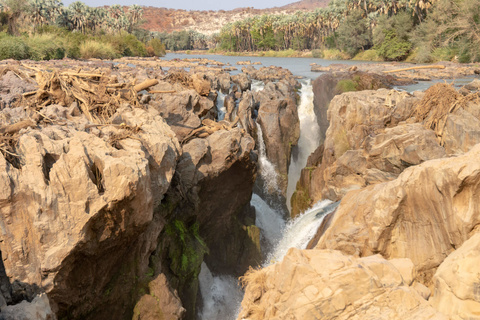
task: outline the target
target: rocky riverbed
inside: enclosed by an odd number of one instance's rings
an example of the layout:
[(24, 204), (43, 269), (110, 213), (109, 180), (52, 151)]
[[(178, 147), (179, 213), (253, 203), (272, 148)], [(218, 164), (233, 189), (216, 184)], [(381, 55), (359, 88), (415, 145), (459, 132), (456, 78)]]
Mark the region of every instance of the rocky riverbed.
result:
[[(285, 204), (287, 200), (288, 170), (300, 133), (298, 109), (300, 82), (290, 71), (279, 67), (244, 67), (236, 76), (229, 73), (232, 67), (210, 60), (192, 59), (158, 63), (155, 59), (126, 59), (119, 61), (66, 61), (32, 62), (0, 61), (0, 257), (0, 319), (195, 319), (203, 304), (198, 279), (203, 262), (213, 274), (242, 277), (246, 290), (239, 319), (250, 319), (383, 318), (476, 318), (480, 309), (478, 266), (479, 185), (480, 101), (476, 81), (458, 91), (448, 84), (437, 84), (424, 93), (410, 94), (389, 89), (413, 80), (351, 69), (321, 75), (314, 83), (314, 109), (320, 129), (319, 147), (310, 157), (291, 200), (293, 217), (324, 198), (341, 202), (338, 208), (326, 217), (306, 250), (291, 249), (283, 261), (256, 271), (248, 270), (261, 264), (265, 258), (260, 229), (256, 224), (256, 211), (250, 203), (255, 188)], [(278, 190), (269, 190), (258, 174), (260, 141), (278, 179)], [(262, 90), (252, 90), (253, 80), (263, 82)]]

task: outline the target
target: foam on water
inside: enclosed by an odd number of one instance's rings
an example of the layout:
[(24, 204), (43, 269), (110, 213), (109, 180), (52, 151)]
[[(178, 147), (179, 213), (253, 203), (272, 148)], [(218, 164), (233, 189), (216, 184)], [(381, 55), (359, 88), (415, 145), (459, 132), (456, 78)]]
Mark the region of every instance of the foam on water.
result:
[(201, 271), (199, 275), (199, 287), (202, 298), (203, 307), (198, 316), (199, 319), (204, 320), (217, 320), (234, 319), (238, 313), (241, 302), (243, 297), (243, 293), (236, 279), (230, 276), (213, 276), (206, 264), (202, 262)]
[(275, 247), (275, 249), (268, 256), (268, 258), (264, 265), (265, 266), (281, 261), (289, 249), (292, 248), (305, 249), (310, 241), (317, 231), (321, 224), (325, 215), (333, 211), (338, 205), (338, 203), (334, 203), (329, 200), (324, 200), (316, 203), (314, 206), (287, 223), (283, 233), (281, 239)]
[(253, 79), (252, 78), (251, 91), (256, 92), (263, 90), (265, 86), (265, 83), (262, 81), (257, 80)]

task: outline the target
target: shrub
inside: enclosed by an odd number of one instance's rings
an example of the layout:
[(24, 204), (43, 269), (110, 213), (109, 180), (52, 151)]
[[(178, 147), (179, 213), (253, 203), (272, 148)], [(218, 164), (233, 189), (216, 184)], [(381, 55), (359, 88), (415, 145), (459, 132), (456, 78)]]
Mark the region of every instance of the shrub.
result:
[(125, 32), (120, 33), (115, 35), (106, 35), (102, 37), (102, 41), (110, 43), (113, 47), (116, 52), (123, 56), (146, 56), (147, 52), (144, 44), (137, 39), (134, 35)]
[(370, 30), (368, 24), (368, 20), (363, 17), (363, 11), (359, 10), (354, 10), (345, 18), (338, 28), (336, 32), (337, 36), (337, 43), (339, 48), (343, 51), (349, 54), (349, 56), (354, 56), (358, 51), (366, 49), (370, 47), (372, 43)]
[(165, 56), (165, 46), (161, 41), (160, 39), (152, 39), (146, 44), (153, 49), (153, 55), (158, 57), (163, 56)]
[(84, 59), (96, 58), (101, 59), (114, 59), (119, 55), (115, 51), (111, 44), (107, 43), (103, 43), (93, 40), (88, 40), (81, 45), (79, 49), (80, 51), (80, 57)]
[(456, 57), (458, 53), (458, 50), (450, 47), (441, 47), (433, 50), (432, 54), (431, 52), (431, 57), (432, 57), (434, 61), (450, 61)]
[(318, 49), (314, 49), (316, 50), (312, 50), (312, 57), (315, 58), (321, 58), (325, 57), (323, 55), (323, 51)]
[(410, 40), (410, 35), (413, 29), (413, 20), (411, 15), (406, 12), (401, 12), (391, 17), (383, 16), (379, 19), (377, 27), (373, 30), (373, 36), (374, 48), (380, 57), (388, 61), (395, 61), (404, 60), (408, 55), (413, 46)]
[(378, 55), (377, 51), (373, 49), (368, 49), (370, 50), (363, 51), (358, 53), (352, 60), (369, 61), (382, 61), (382, 58)]
[(406, 58), (409, 52), (413, 45), (409, 41), (403, 40), (397, 36), (396, 31), (389, 29), (391, 30), (383, 30), (385, 36), (384, 40), (381, 45), (375, 48), (378, 55), (382, 57), (388, 61), (397, 61), (402, 60)]
[(323, 51), (323, 59), (332, 60), (345, 60), (350, 59), (350, 56), (348, 54), (337, 49), (326, 49), (324, 50)]
[(344, 92), (356, 91), (357, 89), (357, 83), (352, 80), (346, 79), (345, 80), (341, 80), (337, 83), (336, 87), (336, 91), (343, 93)]
[(9, 36), (2, 36), (0, 43), (0, 60), (9, 59), (17, 59), (15, 60), (27, 59), (29, 56), (29, 48), (23, 39)]
[(65, 49), (62, 44), (58, 43), (55, 36), (51, 34), (43, 34), (39, 35), (35, 35), (26, 39), (30, 49), (30, 58), (34, 60), (39, 60), (62, 59), (65, 55)]

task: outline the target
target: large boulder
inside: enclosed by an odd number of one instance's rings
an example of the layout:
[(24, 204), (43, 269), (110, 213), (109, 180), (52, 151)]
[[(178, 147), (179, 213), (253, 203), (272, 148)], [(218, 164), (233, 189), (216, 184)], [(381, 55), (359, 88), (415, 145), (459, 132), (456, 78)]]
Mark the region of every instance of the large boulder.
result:
[(160, 214), (159, 210), (161, 202), (170, 185), (181, 150), (175, 135), (160, 116), (141, 109), (125, 107), (114, 119), (118, 124), (111, 126), (87, 127), (80, 125), (85, 131), (77, 130), (77, 124), (71, 122), (64, 126), (54, 125), (27, 130), (20, 135), (16, 148), (19, 159), (15, 161), (0, 155), (0, 200), (3, 204), (0, 209), (0, 219), (2, 226), (0, 246), (6, 273), (11, 282), (21, 284), (19, 292), (12, 292), (13, 297), (29, 291), (43, 291), (47, 293), (53, 310), (59, 317), (99, 319), (112, 317), (122, 319), (130, 313), (135, 299), (134, 289), (147, 271), (150, 253), (155, 249), (157, 235), (162, 231), (163, 222), (154, 213)]
[(479, 283), (480, 277), (478, 273), (478, 266), (480, 266), (480, 233), (477, 232), (459, 248), (449, 255), (440, 266), (434, 276), (434, 294), (431, 300), (433, 306), (451, 319), (477, 319), (480, 313), (480, 300)]
[(242, 73), (241, 73), (231, 76), (231, 79), (233, 83), (237, 84), (239, 90), (242, 92), (246, 91), (251, 89), (251, 81), (247, 75), (248, 74)]
[(275, 166), (279, 174), (279, 186), (283, 195), (285, 196), (288, 182), (288, 172), (291, 156), (292, 146), (296, 145), (298, 141), (300, 133), (299, 121), (297, 109), (295, 102), (290, 99), (282, 99), (280, 100), (271, 100), (262, 102), (258, 114), (257, 122), (260, 126), (262, 131), (265, 144), (267, 157)]
[(415, 104), (420, 99), (407, 93), (393, 90), (382, 89), (375, 91), (350, 92), (335, 96), (329, 105), (328, 112), (329, 125), (324, 142), (315, 152), (316, 156), (309, 160), (309, 165), (303, 170), (295, 192), (291, 199), (293, 216), (304, 210), (320, 199), (326, 198), (337, 201), (350, 190), (359, 188), (372, 184), (392, 180), (407, 167), (426, 160), (444, 156), (445, 152), (436, 140), (434, 132), (419, 125), (400, 123), (409, 118)]
[(323, 143), (327, 129), (329, 125), (327, 114), (330, 102), (335, 96), (348, 91), (377, 90), (381, 88), (390, 88), (394, 85), (402, 84), (401, 82), (389, 75), (383, 75), (358, 71), (356, 72), (329, 72), (322, 75), (315, 79), (312, 84), (314, 95), (314, 109), (320, 128), (320, 143)]
[(333, 217), (328, 228), (321, 236), (316, 248), (321, 249), (336, 249), (348, 254), (366, 256), (379, 253), (388, 259), (400, 257), (412, 259), (418, 271), (417, 280), (429, 286), (436, 269), (451, 252), (462, 245), (471, 235), (473, 230), (480, 222), (479, 212), (480, 206), (475, 196), (480, 190), (480, 164), (477, 160), (480, 155), (480, 145), (476, 145), (470, 152), (460, 156), (427, 161), (419, 165), (408, 168), (394, 180), (347, 193)]
[(291, 248), (282, 262), (263, 269), (249, 272), (243, 279), (246, 289), (241, 311), (237, 319), (304, 319), (425, 319), (429, 318), (447, 319), (424, 300), (413, 286), (411, 274), (414, 273), (413, 265), (407, 261), (386, 260), (379, 255), (361, 258), (354, 258), (333, 250), (300, 250)]
[(25, 300), (15, 305), (9, 306), (5, 306), (0, 309), (0, 320), (56, 320), (57, 318), (51, 309), (48, 298), (46, 294), (42, 294), (37, 296), (30, 302)]
[(397, 177), (402, 171), (411, 166), (416, 165), (428, 160), (440, 158), (447, 156), (444, 148), (440, 146), (433, 131), (425, 129), (421, 124), (403, 124), (392, 128), (386, 128), (366, 137), (360, 148), (346, 151), (332, 163), (325, 162), (320, 169), (313, 170), (311, 174), (311, 191), (314, 197), (320, 196), (329, 198), (333, 200), (340, 200), (349, 190), (360, 189), (369, 185), (389, 181)]
[(201, 125), (201, 119), (195, 114), (194, 109), (204, 109), (196, 106), (200, 103), (200, 96), (193, 90), (185, 90), (169, 95), (160, 95), (154, 100), (150, 101), (150, 106), (156, 109), (175, 133), (180, 141), (188, 135), (193, 130), (197, 128)]
[(159, 274), (155, 279), (150, 282), (148, 286), (149, 290), (148, 294), (143, 295), (135, 307), (132, 320), (152, 320), (165, 319), (176, 320), (183, 319), (185, 314), (185, 310), (182, 306), (180, 299), (177, 292), (171, 288), (164, 274)]
[(256, 129), (255, 123), (252, 117), (254, 109), (254, 104), (253, 95), (251, 91), (247, 91), (243, 93), (241, 101), (239, 102), (237, 114), (238, 121), (241, 127), (246, 130), (246, 132), (253, 136)]

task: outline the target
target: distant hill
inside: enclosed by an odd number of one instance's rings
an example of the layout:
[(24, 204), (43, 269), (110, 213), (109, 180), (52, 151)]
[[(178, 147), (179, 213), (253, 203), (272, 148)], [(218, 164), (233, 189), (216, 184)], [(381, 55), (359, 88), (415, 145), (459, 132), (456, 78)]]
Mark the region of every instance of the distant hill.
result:
[(330, 1), (331, 0), (302, 0), (280, 7), (282, 9), (306, 10), (313, 10), (317, 8), (323, 8), (327, 6)]
[(250, 7), (244, 8), (239, 8), (227, 11), (223, 10), (215, 11), (191, 11), (179, 9), (174, 9), (151, 7), (144, 7), (143, 19), (146, 21), (141, 27), (151, 31), (169, 32), (185, 30), (195, 30), (201, 33), (209, 35), (218, 32), (227, 23), (245, 19), (256, 15), (267, 14), (291, 14), (298, 10), (314, 10), (314, 9), (327, 6), (330, 0), (303, 0), (283, 6), (267, 9), (255, 9)]

